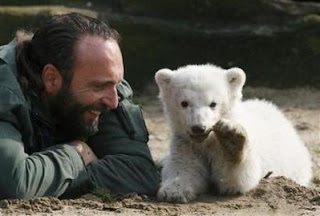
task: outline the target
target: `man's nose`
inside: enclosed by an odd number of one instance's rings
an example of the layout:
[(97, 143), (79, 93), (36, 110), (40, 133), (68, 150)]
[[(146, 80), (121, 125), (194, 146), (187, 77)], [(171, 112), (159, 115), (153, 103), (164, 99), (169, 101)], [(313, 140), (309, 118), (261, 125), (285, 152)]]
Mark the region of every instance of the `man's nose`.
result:
[(101, 101), (105, 107), (107, 107), (109, 109), (116, 109), (118, 106), (118, 95), (116, 87), (115, 87), (110, 90), (106, 92), (105, 96), (101, 99)]

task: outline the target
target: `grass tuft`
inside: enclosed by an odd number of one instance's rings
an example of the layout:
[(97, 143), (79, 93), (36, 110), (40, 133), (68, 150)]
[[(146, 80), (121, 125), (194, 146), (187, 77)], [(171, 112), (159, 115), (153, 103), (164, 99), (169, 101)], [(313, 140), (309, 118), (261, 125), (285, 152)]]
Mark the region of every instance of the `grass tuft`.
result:
[(103, 202), (109, 203), (117, 201), (117, 196), (112, 193), (108, 188), (96, 188), (98, 189), (94, 189), (92, 192), (93, 195), (97, 196), (102, 199)]

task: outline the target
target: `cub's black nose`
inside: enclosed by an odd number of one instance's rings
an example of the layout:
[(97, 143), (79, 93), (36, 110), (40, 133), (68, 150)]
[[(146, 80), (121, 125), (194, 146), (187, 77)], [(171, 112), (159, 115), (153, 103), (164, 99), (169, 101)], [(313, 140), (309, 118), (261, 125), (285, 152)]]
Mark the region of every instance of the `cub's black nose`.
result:
[(191, 127), (192, 132), (195, 134), (203, 134), (205, 131), (206, 127), (202, 125), (195, 125)]

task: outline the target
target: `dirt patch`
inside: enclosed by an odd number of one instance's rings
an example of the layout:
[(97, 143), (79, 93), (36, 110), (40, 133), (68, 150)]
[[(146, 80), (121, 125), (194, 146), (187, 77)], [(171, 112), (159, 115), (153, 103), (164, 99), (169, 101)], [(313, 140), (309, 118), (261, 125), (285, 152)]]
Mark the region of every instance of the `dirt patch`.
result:
[(225, 196), (203, 195), (195, 202), (188, 204), (182, 204), (160, 203), (153, 198), (143, 197), (137, 195), (133, 195), (111, 203), (103, 203), (100, 198), (91, 194), (88, 194), (79, 199), (69, 200), (62, 200), (52, 197), (26, 199), (2, 200), (0, 204), (2, 213), (6, 215), (11, 214), (44, 215), (42, 214), (55, 215), (85, 214), (96, 215), (167, 215), (222, 215), (226, 214), (247, 215), (255, 215), (259, 212), (259, 215), (281, 215), (285, 214), (296, 215), (315, 215), (320, 213), (320, 189), (303, 187), (290, 180), (280, 177), (263, 179), (258, 187), (245, 195), (241, 196)]
[[(272, 175), (266, 179), (263, 179), (258, 187), (246, 194), (241, 196), (216, 196), (213, 194), (206, 194), (201, 196), (195, 201), (189, 204), (175, 204), (158, 202), (152, 197), (139, 196), (135, 194), (130, 194), (119, 200), (109, 203), (105, 202), (99, 197), (92, 194), (87, 194), (78, 199), (70, 199), (62, 200), (52, 197), (25, 199), (0, 200), (0, 215), (113, 215), (195, 215), (238, 215), (242, 216), (265, 215), (299, 215), (303, 216), (320, 215), (320, 102), (320, 90), (308, 89), (279, 90), (260, 88), (251, 88), (246, 91), (249, 96), (270, 99), (280, 106), (288, 118), (292, 121), (308, 148), (313, 158), (313, 162), (314, 177), (312, 185), (308, 188), (301, 186), (290, 180), (280, 177), (273, 177)], [(143, 108), (150, 135), (150, 149), (155, 160), (161, 159), (166, 153), (168, 149), (170, 132), (163, 116), (161, 106), (156, 97), (152, 97)]]

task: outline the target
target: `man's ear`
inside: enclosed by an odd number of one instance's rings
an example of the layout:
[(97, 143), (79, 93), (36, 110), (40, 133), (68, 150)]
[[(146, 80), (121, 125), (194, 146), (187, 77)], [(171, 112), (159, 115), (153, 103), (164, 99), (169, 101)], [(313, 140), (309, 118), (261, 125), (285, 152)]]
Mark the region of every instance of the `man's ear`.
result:
[(156, 72), (155, 76), (155, 80), (159, 88), (160, 89), (164, 89), (162, 90), (166, 89), (171, 80), (173, 73), (174, 72), (169, 69), (166, 68), (162, 69), (161, 69)]
[(63, 83), (63, 79), (59, 71), (54, 65), (50, 64), (46, 64), (43, 68), (42, 75), (42, 79), (45, 89), (45, 91), (50, 95), (56, 95), (61, 88)]

